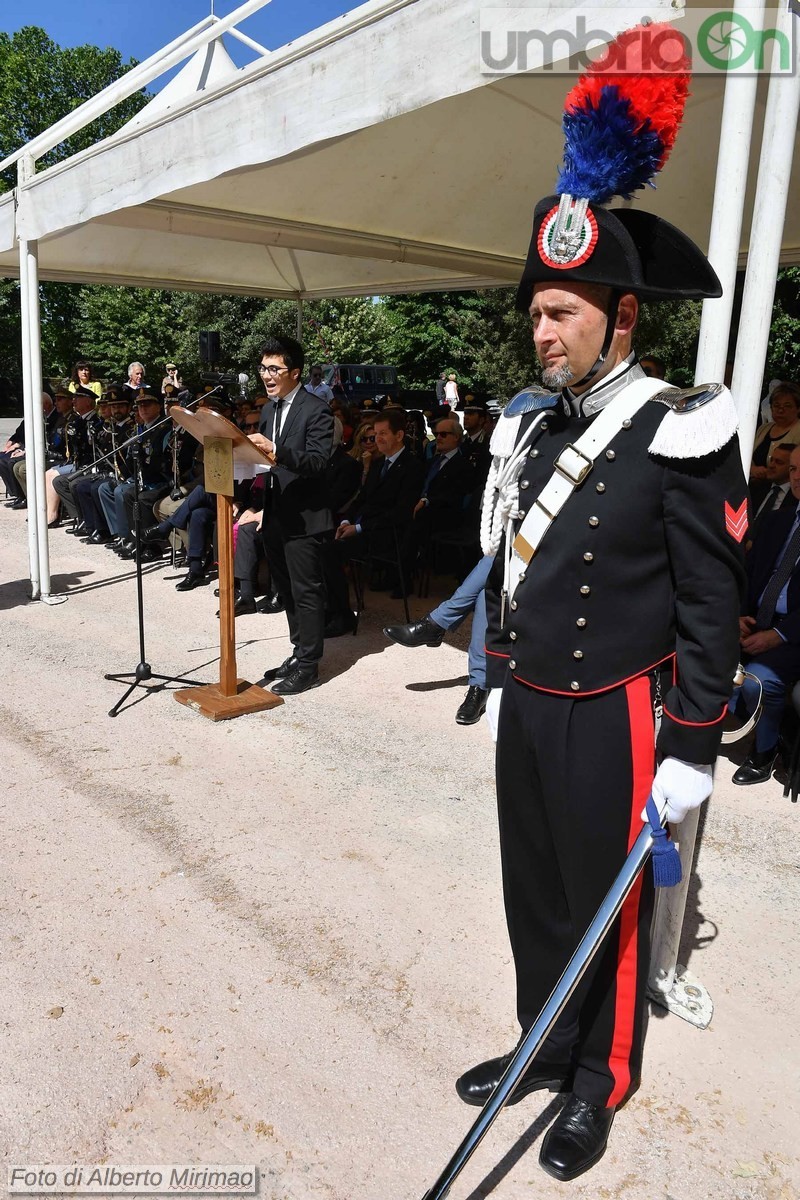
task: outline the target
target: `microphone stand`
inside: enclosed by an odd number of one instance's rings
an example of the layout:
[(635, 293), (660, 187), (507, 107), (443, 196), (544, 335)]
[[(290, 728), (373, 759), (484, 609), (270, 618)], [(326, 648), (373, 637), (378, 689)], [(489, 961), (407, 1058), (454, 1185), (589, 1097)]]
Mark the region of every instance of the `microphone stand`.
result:
[[(142, 564), (141, 559), (141, 471), (139, 457), (141, 432), (137, 432), (133, 437), (119, 446), (117, 450), (130, 446), (133, 463), (133, 519), (135, 535), (135, 564), (137, 584), (137, 608), (139, 643), (139, 662), (133, 672), (106, 673), (104, 679), (124, 683), (131, 681), (122, 696), (108, 712), (109, 717), (116, 717), (125, 701), (137, 687), (155, 680), (159, 682), (159, 691), (169, 682), (192, 686), (204, 686), (200, 681), (154, 673), (146, 659), (145, 638)], [(148, 432), (152, 432), (172, 420), (170, 415), (151, 426)], [(183, 406), (189, 408), (197, 400)]]

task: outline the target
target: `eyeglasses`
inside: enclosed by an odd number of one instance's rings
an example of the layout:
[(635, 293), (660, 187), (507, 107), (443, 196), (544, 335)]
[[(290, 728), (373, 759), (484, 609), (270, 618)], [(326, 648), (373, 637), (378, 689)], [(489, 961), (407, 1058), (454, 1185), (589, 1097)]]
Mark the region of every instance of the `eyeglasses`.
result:
[(436, 432), (435, 436), (437, 440), (457, 436), (454, 431), (448, 432), (441, 431), (443, 432)]
[(267, 365), (259, 364), (257, 369), (260, 375), (268, 375), (273, 378), (277, 377), (281, 372), (288, 371), (287, 367), (283, 366)]
[(365, 435), (361, 438), (362, 442), (372, 442), (374, 443), (376, 439), (374, 435)]
[(245, 422), (243, 428), (246, 430), (253, 430), (258, 431), (260, 423), (260, 421), (253, 422)]

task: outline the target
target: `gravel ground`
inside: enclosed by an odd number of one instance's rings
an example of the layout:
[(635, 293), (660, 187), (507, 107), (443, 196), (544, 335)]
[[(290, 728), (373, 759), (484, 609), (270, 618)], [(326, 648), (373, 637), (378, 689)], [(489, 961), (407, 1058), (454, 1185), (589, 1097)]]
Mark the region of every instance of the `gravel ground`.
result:
[[(105, 715), (123, 689), (103, 672), (134, 669), (138, 658), (134, 579), (129, 566), (56, 530), (51, 538), (53, 587), (70, 598), (57, 608), (28, 602), (24, 513), (0, 510), (4, 665), (0, 720), (5, 786), (0, 900), (5, 930), (0, 995), (3, 1015), (0, 1146), (4, 1163), (258, 1163), (266, 1200), (420, 1200), (476, 1115), (456, 1098), (452, 1082), (463, 1069), (514, 1044), (512, 973), (501, 902), (490, 741), (483, 725), (463, 729), (452, 720), (466, 681), (466, 629), (438, 651), (409, 651), (386, 643), (380, 628), (401, 606), (371, 593), (359, 636), (328, 642), (321, 688), (267, 713), (213, 725), (163, 692), (140, 691), (115, 721)], [(617, 1120), (607, 1156), (590, 1174), (565, 1187), (547, 1178), (537, 1166), (538, 1144), (558, 1102), (536, 1094), (502, 1115), (452, 1192), (452, 1200), (556, 1198), (787, 1200), (798, 1195), (798, 870), (797, 807), (782, 798), (779, 782), (736, 790), (724, 759), (707, 817), (681, 957), (712, 992), (716, 1015), (705, 1032), (653, 1010), (642, 1087)], [(154, 671), (216, 677), (217, 625), (211, 588), (178, 595), (167, 563), (146, 570), (147, 654)], [(254, 681), (289, 652), (283, 617), (257, 615), (237, 623), (239, 673)]]

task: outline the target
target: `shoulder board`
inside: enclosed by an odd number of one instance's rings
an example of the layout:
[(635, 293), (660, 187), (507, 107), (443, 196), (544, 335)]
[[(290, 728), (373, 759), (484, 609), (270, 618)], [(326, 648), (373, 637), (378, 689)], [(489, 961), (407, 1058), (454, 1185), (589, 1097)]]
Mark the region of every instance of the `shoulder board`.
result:
[(561, 397), (558, 393), (554, 394), (547, 393), (536, 387), (530, 387), (522, 390), (511, 399), (503, 411), (503, 416), (512, 417), (518, 416), (545, 408), (555, 407)]
[(660, 457), (679, 459), (700, 458), (718, 451), (732, 439), (738, 428), (738, 416), (730, 392), (722, 384), (715, 383), (687, 389), (666, 388), (652, 397), (653, 401), (663, 404), (669, 410), (663, 418), (649, 447), (649, 452)]

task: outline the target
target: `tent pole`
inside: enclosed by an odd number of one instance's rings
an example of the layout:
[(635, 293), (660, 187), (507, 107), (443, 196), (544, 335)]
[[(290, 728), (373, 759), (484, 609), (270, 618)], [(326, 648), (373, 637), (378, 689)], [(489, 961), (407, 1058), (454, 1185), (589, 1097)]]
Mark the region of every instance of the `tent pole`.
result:
[(303, 302), (302, 298), (298, 298), (296, 304), (297, 304), (296, 321), (296, 333), (297, 341), (302, 343), (303, 321)]
[[(30, 379), (33, 423), (32, 428), (33, 471), (27, 474), (29, 482), (32, 474), (35, 481), (35, 523), (38, 548), (40, 599), (47, 604), (60, 603), (67, 599), (66, 595), (55, 597), (51, 595), (49, 556), (49, 540), (45, 489), (46, 453), (44, 417), (42, 403), (41, 325), (38, 264), (38, 241), (28, 241), (26, 245), (26, 268), (29, 348), (30, 356)], [(28, 451), (29, 441), (26, 433), (26, 455)], [(30, 520), (31, 507), (29, 503), (28, 512)]]
[(21, 338), (24, 418), (26, 449), (26, 480), (28, 503), (28, 518), (27, 527), (31, 600), (39, 600), (41, 595), (39, 564), (38, 529), (38, 474), (36, 466), (33, 430), (35, 420), (32, 401), (31, 354), (29, 330), (28, 278), (27, 267), (28, 242), (19, 240), (21, 316)]
[[(793, 158), (795, 132), (800, 108), (800, 66), (795, 60), (793, 74), (771, 74), (767, 101), (755, 200), (732, 385), (740, 416), (740, 437), (743, 462), (749, 466), (762, 390)], [(792, 29), (793, 14), (785, 7), (772, 10), (776, 29), (784, 34), (793, 48), (792, 34), (800, 32), (799, 28)], [(773, 54), (777, 56), (778, 46), (774, 45)]]
[[(794, 76), (772, 76), (759, 166), (758, 187), (750, 244), (759, 250), (747, 259), (747, 279), (756, 265), (770, 294), (756, 301), (763, 326), (763, 339), (754, 341), (749, 309), (743, 304), (732, 389), (739, 413), (741, 457), (746, 469), (750, 462), (764, 366), (792, 158), (798, 99), (798, 79)], [(731, 74), (726, 79), (709, 253), (709, 257), (724, 287), (721, 300), (704, 300), (695, 382), (722, 379), (726, 361), (750, 147), (757, 77)], [(656, 902), (648, 992), (653, 1000), (702, 1028), (708, 1027), (714, 1007), (704, 986), (678, 965), (678, 951), (697, 839), (699, 811), (692, 811), (679, 826), (681, 864), (684, 877), (678, 887), (661, 889)], [(774, 254), (764, 254), (764, 241), (774, 242)], [(794, 117), (790, 111), (789, 92), (794, 91)], [(782, 194), (776, 186), (775, 175), (782, 175)], [(751, 377), (742, 385), (741, 375), (750, 368)], [(784, 24), (788, 30), (788, 12)]]

